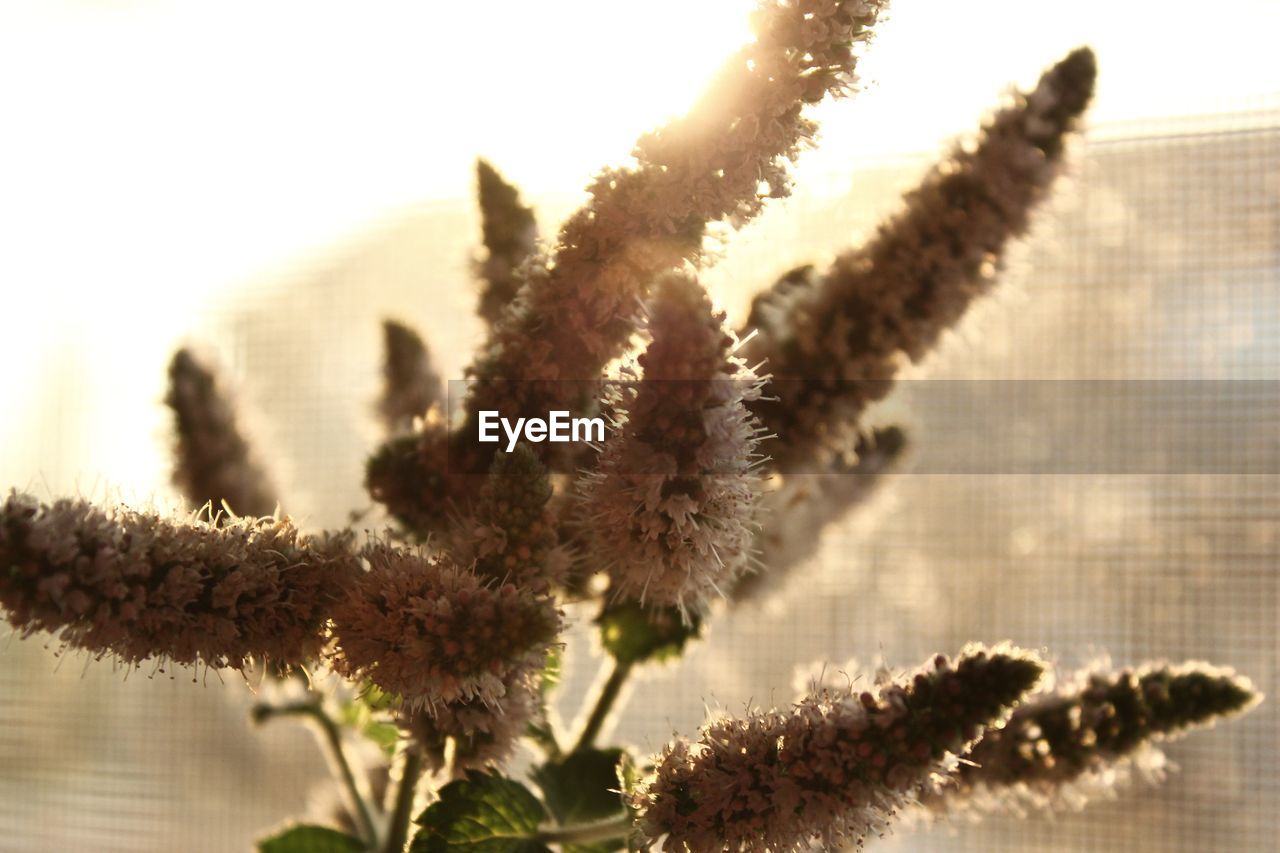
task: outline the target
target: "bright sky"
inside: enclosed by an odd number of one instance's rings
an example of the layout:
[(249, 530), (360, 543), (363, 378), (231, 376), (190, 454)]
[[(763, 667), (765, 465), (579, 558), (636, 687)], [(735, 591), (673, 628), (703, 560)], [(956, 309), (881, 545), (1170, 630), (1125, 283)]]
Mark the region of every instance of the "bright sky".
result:
[[(121, 363), (163, 363), (162, 344), (128, 331), (149, 324), (181, 323), (207, 294), (280, 267), (417, 201), (469, 195), (474, 156), (487, 155), (531, 192), (574, 192), (598, 166), (624, 157), (638, 133), (682, 109), (721, 60), (747, 37), (748, 0), (573, 0), (383, 3), (0, 0), (0, 344), (10, 368), (0, 372), (0, 445), (13, 436), (13, 414), (35, 393), (39, 366), (68, 334)], [(1102, 74), (1094, 121), (1234, 109), (1280, 91), (1280, 70), (1272, 43), (1280, 28), (1280, 3), (1273, 0), (1075, 0), (1069, 3), (1022, 0), (899, 0), (862, 69), (867, 93), (823, 110), (824, 146), (805, 161), (799, 177), (814, 189), (854, 169), (860, 158), (930, 149), (973, 124), (1008, 84), (1032, 82), (1040, 69), (1076, 44), (1091, 43), (1099, 51)]]

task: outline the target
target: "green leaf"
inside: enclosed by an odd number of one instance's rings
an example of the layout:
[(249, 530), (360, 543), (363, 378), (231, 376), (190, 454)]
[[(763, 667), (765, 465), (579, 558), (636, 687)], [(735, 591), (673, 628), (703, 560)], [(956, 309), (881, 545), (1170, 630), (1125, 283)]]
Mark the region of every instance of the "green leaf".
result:
[(636, 664), (648, 661), (662, 661), (680, 656), (689, 640), (700, 636), (702, 625), (699, 616), (691, 615), (691, 622), (685, 623), (679, 610), (673, 607), (659, 608), (646, 608), (633, 601), (626, 601), (605, 608), (597, 619), (604, 648), (621, 664)]
[(531, 776), (542, 790), (547, 806), (558, 823), (562, 825), (589, 823), (620, 815), (625, 809), (619, 793), (618, 766), (624, 752), (620, 749), (598, 749), (590, 748), (574, 752), (560, 760), (548, 762), (533, 770)]
[(411, 853), (548, 853), (550, 849), (535, 838), (538, 828), (547, 818), (546, 809), (524, 785), (496, 774), (469, 771), (465, 779), (452, 782), (439, 791), (439, 800), (426, 809), (415, 821), (422, 827), (415, 837), (410, 848)]
[(359, 839), (328, 827), (313, 825), (295, 825), (267, 838), (261, 839), (257, 844), (258, 853), (363, 853), (367, 849), (364, 843)]
[[(531, 776), (541, 789), (548, 808), (561, 826), (592, 823), (620, 815), (626, 810), (619, 793), (619, 764), (625, 753), (620, 749), (601, 749), (589, 748), (574, 752), (562, 759), (548, 762), (532, 771)], [(601, 853), (620, 849), (623, 845), (621, 840), (610, 840), (587, 845), (565, 844), (565, 853)]]

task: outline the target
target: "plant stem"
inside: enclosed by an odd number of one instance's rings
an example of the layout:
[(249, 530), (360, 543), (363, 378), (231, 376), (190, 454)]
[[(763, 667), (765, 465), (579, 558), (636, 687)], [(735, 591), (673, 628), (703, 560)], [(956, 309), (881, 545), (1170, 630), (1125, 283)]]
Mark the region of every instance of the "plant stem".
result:
[(592, 746), (621, 691), (632, 669), (633, 664), (614, 660), (612, 669), (573, 749), (574, 752), (585, 750)]
[(400, 778), (390, 818), (387, 837), (383, 849), (384, 853), (402, 853), (407, 837), (415, 796), (417, 783), (423, 768), (422, 755), (414, 745), (408, 744), (405, 749)]
[(633, 824), (629, 814), (602, 822), (546, 830), (536, 833), (531, 839), (542, 843), (579, 844), (588, 844), (601, 841), (625, 837), (631, 833)]
[(273, 716), (297, 716), (306, 718), (315, 723), (319, 733), (319, 740), (328, 760), (331, 771), (340, 781), (349, 801), (348, 805), (354, 813), (362, 839), (371, 844), (377, 843), (377, 831), (370, 806), (362, 792), (343, 748), (341, 732), (337, 723), (326, 713), (318, 702), (303, 701), (279, 706), (260, 704), (253, 709), (254, 718), (262, 722)]

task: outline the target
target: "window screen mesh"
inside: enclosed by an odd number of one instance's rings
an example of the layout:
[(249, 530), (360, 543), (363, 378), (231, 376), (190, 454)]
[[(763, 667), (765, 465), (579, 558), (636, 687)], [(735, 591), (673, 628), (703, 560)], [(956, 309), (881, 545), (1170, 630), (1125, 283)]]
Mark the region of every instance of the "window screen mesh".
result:
[[(1235, 667), (1273, 695), (1277, 678), (1280, 548), (1280, 451), (1274, 437), (1251, 443), (1248, 469), (1149, 472), (930, 473), (930, 462), (962, 451), (972, 413), (914, 404), (908, 392), (874, 412), (876, 420), (906, 424), (916, 449), (903, 472), (829, 537), (815, 561), (779, 597), (721, 618), (679, 667), (642, 673), (617, 731), (647, 748), (657, 748), (671, 731), (692, 732), (708, 708), (789, 701), (797, 663), (884, 660), (905, 667), (970, 640), (1015, 642), (1048, 650), (1066, 670), (1108, 654), (1116, 664), (1200, 658)], [(971, 314), (915, 378), (1280, 381), (1280, 112), (1262, 110), (1226, 117), (1098, 128), (1074, 151), (1072, 173), (1012, 262), (999, 291)], [(284, 722), (250, 732), (246, 715), (251, 693), (237, 677), (121, 671), (14, 638), (0, 646), (0, 847), (6, 850), (213, 851), (246, 849), (259, 832), (305, 809), (324, 814), (328, 781), (306, 733)], [(419, 208), (308, 267), (216, 298), (198, 328), (230, 368), (294, 514), (314, 524), (341, 524), (350, 508), (368, 506), (359, 485), (363, 455), (376, 438), (369, 411), (377, 371), (378, 319), (391, 314), (421, 325), (445, 374), (458, 378), (478, 335), (465, 253), (478, 227), (468, 203)], [(1162, 787), (1138, 785), (1079, 814), (941, 827), (888, 839), (884, 850), (1273, 850), (1280, 796), (1274, 768), (1280, 711), (1273, 700), (1244, 718), (1169, 747), (1175, 770)], [(831, 252), (867, 230), (919, 174), (927, 159), (907, 158), (862, 171), (847, 195), (794, 199), (748, 230), (708, 281), (732, 310), (791, 263)], [(93, 354), (73, 352), (49, 370), (26, 452), (52, 491), (95, 487), (75, 480), (76, 461), (90, 456), (102, 401), (89, 394), (78, 366)], [(1232, 447), (1240, 435), (1279, 425), (1240, 422), (1238, 408), (1200, 409), (1190, 428), (1204, 446)], [(582, 629), (573, 634), (562, 704), (565, 715), (594, 678), (599, 661)], [(121, 415), (163, 445), (163, 415), (158, 410)], [(541, 207), (543, 222), (553, 222), (571, 203), (549, 198)]]

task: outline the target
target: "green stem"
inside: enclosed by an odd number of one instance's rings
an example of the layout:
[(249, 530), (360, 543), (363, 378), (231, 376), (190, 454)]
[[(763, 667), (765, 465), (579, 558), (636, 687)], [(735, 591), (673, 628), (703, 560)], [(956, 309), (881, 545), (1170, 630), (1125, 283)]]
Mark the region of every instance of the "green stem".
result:
[(544, 830), (535, 834), (531, 839), (543, 843), (578, 844), (587, 844), (619, 838), (624, 838), (631, 833), (633, 825), (630, 815), (624, 816), (597, 823)]
[(618, 697), (633, 667), (633, 663), (614, 660), (611, 671), (572, 751), (577, 752), (590, 748), (593, 744)]
[(408, 744), (404, 753), (404, 758), (401, 768), (401, 774), (390, 819), (386, 841), (383, 847), (384, 853), (402, 853), (408, 836), (408, 828), (412, 815), (417, 783), (423, 769), (423, 760), (420, 751), (412, 744)]
[(298, 716), (312, 721), (318, 729), (319, 739), (333, 774), (338, 778), (349, 799), (348, 807), (352, 809), (357, 821), (362, 839), (371, 845), (377, 842), (377, 832), (370, 806), (360, 788), (344, 750), (339, 726), (323, 709), (319, 703), (304, 701), (280, 706), (261, 704), (255, 706), (252, 713), (257, 721), (262, 722), (274, 716)]

